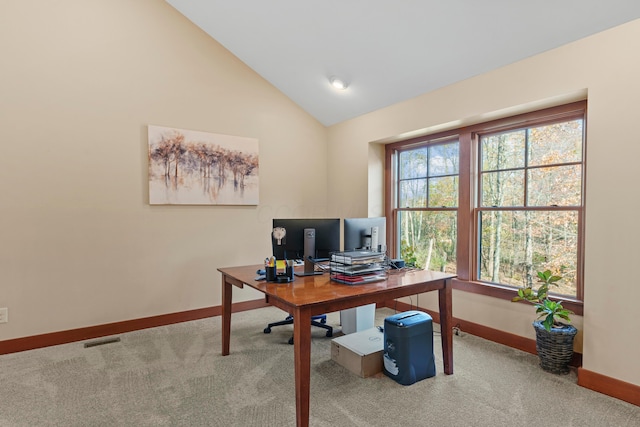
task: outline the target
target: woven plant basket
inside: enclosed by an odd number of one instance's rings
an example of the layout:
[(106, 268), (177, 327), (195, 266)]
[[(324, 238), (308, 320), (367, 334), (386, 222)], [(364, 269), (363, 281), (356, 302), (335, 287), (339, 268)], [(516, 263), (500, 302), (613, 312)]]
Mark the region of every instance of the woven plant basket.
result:
[(540, 366), (546, 371), (558, 374), (567, 374), (570, 370), (568, 365), (573, 355), (573, 344), (577, 329), (571, 325), (564, 325), (560, 327), (552, 326), (551, 331), (547, 331), (544, 327), (541, 321), (534, 321), (533, 325), (536, 332), (536, 348), (540, 361)]

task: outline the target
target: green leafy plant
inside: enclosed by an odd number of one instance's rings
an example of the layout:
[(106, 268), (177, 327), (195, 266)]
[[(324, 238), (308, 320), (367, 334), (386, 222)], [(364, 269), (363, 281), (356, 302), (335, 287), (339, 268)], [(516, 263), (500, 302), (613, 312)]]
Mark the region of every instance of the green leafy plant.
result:
[(558, 286), (557, 282), (563, 278), (557, 275), (553, 275), (549, 269), (543, 272), (537, 272), (538, 283), (541, 283), (537, 290), (533, 288), (532, 284), (519, 289), (517, 296), (512, 299), (512, 302), (525, 301), (531, 302), (536, 308), (536, 314), (538, 314), (538, 319), (544, 318), (543, 325), (546, 330), (550, 331), (553, 325), (562, 325), (561, 319), (570, 322), (570, 315), (574, 313), (570, 310), (564, 308), (561, 301), (553, 301), (548, 298), (549, 288), (550, 285)]

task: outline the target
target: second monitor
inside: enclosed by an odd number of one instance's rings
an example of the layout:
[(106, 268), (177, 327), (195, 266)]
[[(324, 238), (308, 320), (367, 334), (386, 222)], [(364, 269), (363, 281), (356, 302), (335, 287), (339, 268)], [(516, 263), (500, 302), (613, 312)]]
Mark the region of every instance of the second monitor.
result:
[(362, 249), (380, 252), (386, 252), (386, 217), (374, 217), (370, 218), (344, 218), (344, 250), (349, 251), (358, 249)]

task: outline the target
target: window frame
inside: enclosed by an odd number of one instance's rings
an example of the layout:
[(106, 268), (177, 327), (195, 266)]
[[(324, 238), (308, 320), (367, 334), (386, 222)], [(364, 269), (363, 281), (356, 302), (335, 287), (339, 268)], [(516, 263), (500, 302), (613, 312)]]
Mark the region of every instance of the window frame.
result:
[[(460, 142), (456, 133), (445, 132), (441, 134), (436, 134), (423, 137), (414, 138), (385, 146), (385, 180), (386, 184), (385, 205), (387, 223), (393, 225), (387, 228), (387, 249), (389, 253), (399, 256), (399, 247), (400, 237), (396, 233), (398, 221), (399, 213), (412, 211), (429, 212), (458, 211), (459, 206), (435, 207), (430, 207), (427, 199), (427, 206), (423, 207), (411, 207), (397, 208), (401, 182), (399, 178), (398, 161), (398, 156), (402, 152), (429, 146), (446, 144), (453, 142), (457, 142), (460, 148)], [(389, 149), (393, 147), (393, 155), (389, 157)], [(458, 170), (458, 180), (460, 180), (460, 164)], [(458, 205), (460, 196), (458, 193)], [(392, 200), (391, 205), (387, 202)]]
[[(399, 152), (424, 146), (457, 139), (459, 146), (458, 195), (459, 199), (457, 208), (457, 245), (456, 256), (457, 278), (453, 281), (455, 289), (510, 300), (516, 295), (517, 288), (512, 286), (486, 282), (478, 280), (478, 224), (480, 208), (486, 210), (495, 208), (481, 207), (478, 199), (480, 195), (479, 168), (479, 144), (480, 136), (577, 119), (583, 119), (583, 139), (581, 197), (581, 205), (567, 209), (578, 210), (578, 228), (576, 297), (551, 295), (552, 299), (562, 300), (565, 307), (572, 310), (579, 315), (583, 315), (584, 249), (587, 155), (587, 100), (576, 102), (476, 124), (461, 128), (444, 131), (387, 144), (385, 148), (385, 213), (388, 222), (387, 233), (388, 250), (393, 258), (399, 254), (399, 242), (397, 234), (399, 209), (397, 205), (398, 185), (397, 157)], [(548, 210), (548, 207), (538, 207), (528, 206), (527, 210)], [(426, 206), (424, 210), (434, 210)]]

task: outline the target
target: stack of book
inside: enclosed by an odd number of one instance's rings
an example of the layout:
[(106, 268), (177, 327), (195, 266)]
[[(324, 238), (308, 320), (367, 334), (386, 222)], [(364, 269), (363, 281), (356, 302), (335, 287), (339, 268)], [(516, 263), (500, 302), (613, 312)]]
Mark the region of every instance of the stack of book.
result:
[(386, 272), (385, 263), (386, 257), (384, 253), (372, 251), (362, 251), (352, 251), (335, 253), (331, 255), (330, 266), (331, 280), (346, 284), (360, 284), (383, 280), (386, 278)]

